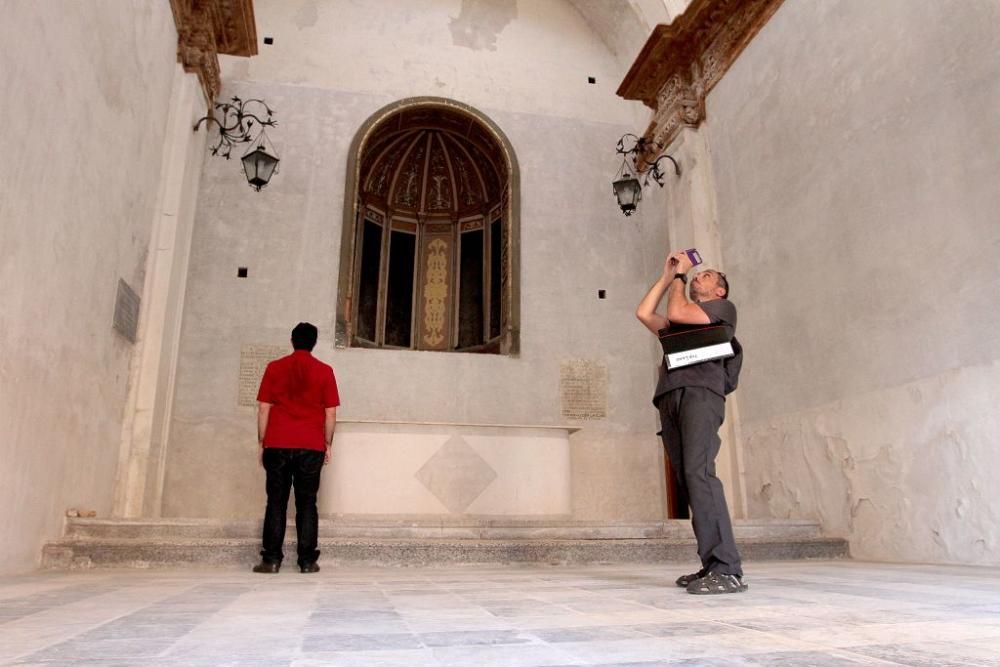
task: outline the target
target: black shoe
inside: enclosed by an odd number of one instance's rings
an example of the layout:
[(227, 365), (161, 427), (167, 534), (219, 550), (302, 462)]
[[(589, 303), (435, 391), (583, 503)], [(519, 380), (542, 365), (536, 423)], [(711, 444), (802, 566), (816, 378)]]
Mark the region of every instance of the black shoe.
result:
[(700, 595), (708, 595), (738, 593), (744, 592), (748, 590), (748, 584), (744, 582), (742, 576), (729, 574), (723, 574), (715, 572), (711, 572), (705, 576), (690, 583), (687, 587), (687, 592), (691, 594)]
[(253, 567), (253, 572), (258, 573), (267, 573), (274, 574), (279, 572), (280, 568), (280, 562), (274, 562), (262, 561)]
[(300, 569), (301, 573), (315, 573), (320, 571), (320, 566), (315, 562), (300, 564)]
[(703, 577), (708, 573), (704, 568), (698, 571), (698, 572), (680, 576), (674, 583), (679, 587), (686, 588), (690, 583)]

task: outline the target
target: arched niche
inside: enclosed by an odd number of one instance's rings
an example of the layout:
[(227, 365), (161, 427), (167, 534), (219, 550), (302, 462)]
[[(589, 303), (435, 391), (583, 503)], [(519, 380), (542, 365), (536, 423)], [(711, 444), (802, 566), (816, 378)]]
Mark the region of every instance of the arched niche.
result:
[(370, 116), (356, 133), (349, 151), (339, 275), (336, 346), (505, 354), (516, 355), (519, 350), (519, 174), (514, 150), (503, 132), (487, 116), (465, 104), (443, 98), (419, 97), (391, 103)]

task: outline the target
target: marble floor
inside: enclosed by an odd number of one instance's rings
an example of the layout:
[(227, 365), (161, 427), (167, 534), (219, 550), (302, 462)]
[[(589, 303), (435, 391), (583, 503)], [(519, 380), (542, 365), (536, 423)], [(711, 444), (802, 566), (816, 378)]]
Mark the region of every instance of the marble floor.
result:
[(888, 565), (838, 561), (828, 562), (757, 563), (748, 568), (749, 593), (711, 597), (691, 596), (671, 583), (684, 570), (673, 565), (390, 568), (326, 567), (317, 575), (301, 575), (293, 567), (275, 576), (232, 570), (108, 570), (48, 572), (0, 578), (0, 665), (581, 665), (798, 666), (901, 665), (905, 666), (1000, 665), (1000, 571), (993, 569)]

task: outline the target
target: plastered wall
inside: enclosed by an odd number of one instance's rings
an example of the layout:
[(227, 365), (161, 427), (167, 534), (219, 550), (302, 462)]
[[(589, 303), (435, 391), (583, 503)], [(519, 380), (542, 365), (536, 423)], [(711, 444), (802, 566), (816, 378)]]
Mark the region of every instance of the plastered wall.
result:
[(42, 541), (58, 536), (66, 507), (92, 509), (107, 517), (111, 508), (132, 344), (112, 331), (114, 304), (119, 277), (141, 293), (160, 174), (164, 126), (175, 68), (176, 34), (168, 2), (30, 2), (4, 2), (0, 33), (0, 117), (3, 123), (3, 159), (0, 163), (0, 470), (0, 573), (29, 569), (38, 561)]
[(995, 186), (1000, 163), (1000, 58), (1000, 5), (984, 0), (950, 3), (885, 0), (881, 2), (787, 0), (708, 98), (708, 131), (717, 181), (722, 246), (740, 309), (741, 336), (746, 349), (741, 406), (750, 514), (760, 516), (821, 518), (829, 531), (849, 536), (855, 557), (883, 560), (1000, 564), (1000, 497), (991, 479), (1000, 462), (996, 410), (999, 380), (995, 340), (1000, 318), (997, 262), (1000, 257), (1000, 189)]
[[(282, 159), (280, 172), (260, 194), (250, 191), (236, 164), (210, 157), (205, 162), (191, 257), (162, 505), (165, 516), (257, 517), (263, 510), (263, 475), (256, 463), (255, 410), (237, 403), (241, 344), (286, 344), (291, 326), (304, 319), (319, 325), (321, 336), (316, 355), (336, 368), (343, 399), (341, 419), (583, 426), (571, 439), (574, 517), (601, 519), (659, 519), (663, 514), (663, 475), (651, 396), (656, 376), (647, 333), (632, 315), (651, 278), (641, 270), (646, 225), (658, 225), (655, 203), (628, 220), (617, 209), (609, 184), (618, 166), (613, 150), (618, 137), (646, 122), (643, 109), (613, 95), (625, 69), (568, 2), (438, 2), (382, 3), (393, 10), (374, 12), (369, 3), (332, 1), (255, 2), (259, 35), (275, 38), (253, 61), (224, 61), (224, 96), (261, 97), (276, 110), (279, 126), (269, 133)], [(521, 349), (519, 357), (333, 348), (333, 336), (347, 151), (355, 132), (373, 112), (396, 100), (421, 94), (446, 97), (477, 107), (501, 128), (515, 148), (521, 175)], [(562, 417), (559, 388), (560, 362), (571, 359), (595, 361), (608, 367), (607, 418), (577, 423)], [(236, 278), (240, 265), (249, 268), (247, 279)]]

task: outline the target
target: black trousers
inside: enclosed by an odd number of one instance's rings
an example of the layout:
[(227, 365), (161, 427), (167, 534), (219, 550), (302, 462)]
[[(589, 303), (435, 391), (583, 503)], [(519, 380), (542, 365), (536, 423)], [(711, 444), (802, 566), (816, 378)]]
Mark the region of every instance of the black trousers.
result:
[(283, 547), (287, 517), (287, 509), (290, 492), (294, 486), (295, 493), (298, 565), (316, 562), (321, 552), (317, 551), (318, 525), (317, 496), (325, 454), (321, 451), (302, 449), (264, 448), (263, 463), (266, 473), (267, 506), (264, 519), (261, 557), (264, 561), (281, 563), (283, 556)]
[(725, 399), (708, 389), (700, 387), (684, 387), (667, 392), (658, 400), (661, 422), (663, 443), (673, 469), (678, 490), (690, 507), (693, 527), (703, 568), (709, 571), (742, 576), (741, 558), (736, 544), (722, 483), (716, 475), (715, 460), (721, 446), (718, 430), (724, 421)]

